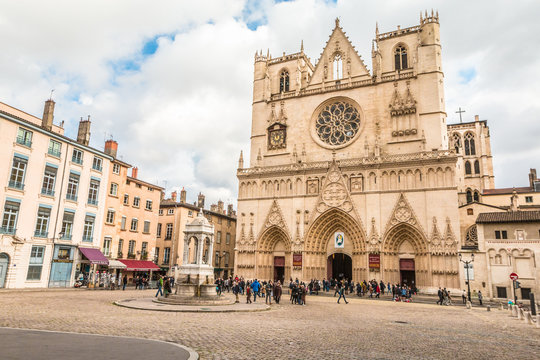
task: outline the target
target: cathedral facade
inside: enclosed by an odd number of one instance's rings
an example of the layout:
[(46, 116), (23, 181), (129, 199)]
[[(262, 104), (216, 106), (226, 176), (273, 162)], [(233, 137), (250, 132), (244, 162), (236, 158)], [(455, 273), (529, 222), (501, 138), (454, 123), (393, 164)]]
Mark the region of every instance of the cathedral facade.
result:
[(341, 27), (338, 19), (319, 59), (314, 65), (303, 51), (274, 58), (260, 53), (255, 54), (250, 160), (246, 168), (241, 154), (237, 176), (239, 181), (237, 238), (235, 273), (246, 278), (299, 280), (342, 278), (358, 281), (374, 279), (413, 285), (425, 291), (433, 291), (440, 287), (460, 289), (460, 268), (458, 254), (463, 231), (460, 227), (459, 206), (471, 194), (493, 186), (491, 156), (475, 156), (482, 164), (482, 175), (465, 177), (465, 164), (469, 158), (463, 154), (465, 129), (449, 129), (446, 116), (438, 14), (421, 15), (419, 25), (380, 34), (377, 28), (372, 51), (372, 74), (368, 69)]

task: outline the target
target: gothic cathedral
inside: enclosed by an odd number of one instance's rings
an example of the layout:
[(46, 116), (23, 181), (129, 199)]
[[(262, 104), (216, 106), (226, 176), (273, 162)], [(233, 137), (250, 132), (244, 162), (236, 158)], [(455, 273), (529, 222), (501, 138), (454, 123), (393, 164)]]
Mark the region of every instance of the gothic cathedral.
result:
[(346, 278), (358, 281), (374, 279), (413, 285), (424, 291), (432, 291), (440, 287), (460, 289), (458, 252), (462, 236), (458, 208), (465, 198), (493, 185), (491, 156), (483, 158), (482, 171), (486, 176), (464, 182), (463, 160), (459, 153), (464, 137), (450, 138), (446, 119), (438, 13), (420, 17), (420, 25), (381, 33), (377, 29), (372, 52), (372, 74), (368, 69), (341, 27), (338, 19), (318, 61), (314, 66), (303, 51), (274, 58), (255, 53), (251, 142), (249, 167), (245, 167), (241, 153), (237, 175), (239, 180), (237, 241), (235, 274), (248, 278), (288, 280), (297, 278), (304, 281), (312, 279)]

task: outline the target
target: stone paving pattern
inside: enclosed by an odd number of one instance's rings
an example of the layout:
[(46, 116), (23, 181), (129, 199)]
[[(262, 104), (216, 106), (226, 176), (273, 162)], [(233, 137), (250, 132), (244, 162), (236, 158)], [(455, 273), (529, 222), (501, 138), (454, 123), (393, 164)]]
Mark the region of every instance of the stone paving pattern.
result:
[(484, 308), (469, 310), (462, 307), (451, 307), (414, 303), (396, 303), (385, 301), (350, 298), (350, 304), (335, 304), (336, 298), (309, 296), (307, 306), (290, 305), (286, 294), (281, 305), (273, 305), (270, 311), (242, 313), (177, 313), (134, 310), (112, 305), (114, 300), (152, 296), (154, 290), (104, 291), (68, 290), (64, 291), (0, 291), (0, 326), (141, 337), (176, 342), (192, 348), (204, 359), (529, 359), (540, 358), (540, 330), (510, 317), (509, 311), (493, 309), (490, 313)]

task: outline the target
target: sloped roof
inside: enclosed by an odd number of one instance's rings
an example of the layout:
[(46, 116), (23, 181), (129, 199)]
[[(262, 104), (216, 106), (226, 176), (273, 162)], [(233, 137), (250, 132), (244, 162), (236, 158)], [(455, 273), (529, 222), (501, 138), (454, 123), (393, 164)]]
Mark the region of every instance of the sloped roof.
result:
[(483, 195), (491, 195), (508, 194), (512, 194), (514, 190), (518, 193), (527, 193), (534, 192), (534, 189), (531, 187), (517, 187), (515, 188), (506, 188), (490, 189), (486, 189), (483, 191)]
[(476, 223), (503, 223), (526, 222), (540, 222), (540, 211), (515, 211), (513, 212), (496, 212), (480, 213), (477, 218)]

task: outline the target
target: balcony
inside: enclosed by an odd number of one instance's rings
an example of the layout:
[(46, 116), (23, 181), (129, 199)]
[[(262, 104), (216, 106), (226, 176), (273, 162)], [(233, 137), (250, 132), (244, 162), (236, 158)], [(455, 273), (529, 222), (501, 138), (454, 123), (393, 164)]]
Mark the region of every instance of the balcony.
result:
[(61, 156), (61, 152), (60, 149), (57, 149), (49, 147), (48, 150), (48, 154), (53, 156), (55, 157), (59, 157)]
[(98, 205), (98, 201), (97, 199), (93, 199), (89, 198), (87, 203), (89, 204), (87, 205), (93, 205), (97, 206)]
[(43, 195), (50, 196), (54, 196), (55, 192), (55, 191), (50, 189), (44, 188), (42, 188), (41, 193)]
[(82, 240), (84, 242), (91, 242), (93, 241), (93, 237), (91, 236), (89, 236), (83, 235)]
[(48, 237), (48, 233), (49, 232), (45, 231), (36, 230), (34, 233), (34, 237), (42, 238), (46, 238)]
[(16, 141), (16, 143), (27, 147), (31, 147), (32, 145), (32, 141), (22, 136), (17, 136)]
[(17, 230), (13, 227), (0, 227), (0, 234), (15, 235), (16, 231)]
[(72, 162), (79, 165), (83, 165), (83, 161), (82, 158), (80, 158), (72, 157)]
[(77, 195), (73, 195), (68, 193), (67, 195), (66, 193), (66, 200), (75, 201), (77, 201), (78, 198)]
[(122, 252), (118, 252), (117, 254), (117, 258), (120, 259), (123, 257), (123, 253)]
[(136, 257), (137, 256), (133, 253), (128, 253), (127, 258), (128, 259), (135, 259)]
[(70, 234), (65, 234), (61, 236), (60, 239), (62, 240), (71, 241), (72, 239), (72, 235)]
[(93, 164), (92, 169), (97, 171), (102, 172), (102, 166), (100, 165)]
[(24, 183), (16, 181), (10, 180), (8, 186), (8, 187), (13, 189), (24, 190)]

